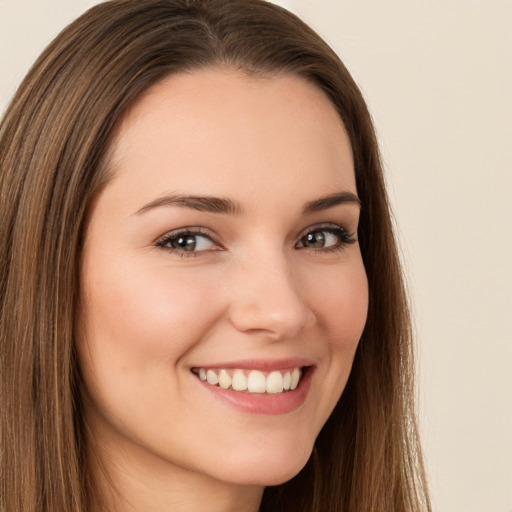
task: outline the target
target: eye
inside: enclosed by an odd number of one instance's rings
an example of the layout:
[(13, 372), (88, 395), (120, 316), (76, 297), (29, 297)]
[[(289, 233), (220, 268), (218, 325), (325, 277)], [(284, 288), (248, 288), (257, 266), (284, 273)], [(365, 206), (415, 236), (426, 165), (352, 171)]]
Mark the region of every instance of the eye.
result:
[(189, 255), (206, 251), (218, 250), (219, 246), (214, 242), (210, 236), (198, 230), (186, 229), (188, 230), (182, 230), (168, 234), (156, 242), (157, 247), (165, 248), (182, 255)]
[(327, 250), (342, 249), (344, 246), (355, 243), (355, 237), (344, 228), (338, 225), (328, 225), (326, 226), (318, 226), (306, 232), (299, 240), (296, 246), (298, 248), (307, 248), (315, 250)]

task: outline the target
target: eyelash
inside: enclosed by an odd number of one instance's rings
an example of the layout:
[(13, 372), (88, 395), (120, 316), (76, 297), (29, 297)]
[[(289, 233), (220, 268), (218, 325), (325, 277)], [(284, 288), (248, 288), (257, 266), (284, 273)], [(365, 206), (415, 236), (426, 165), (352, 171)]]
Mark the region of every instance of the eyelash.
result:
[[(316, 249), (319, 252), (331, 252), (344, 250), (347, 245), (352, 245), (357, 241), (354, 233), (351, 232), (339, 225), (335, 224), (324, 224), (315, 226), (309, 228), (299, 236), (299, 240), (297, 243), (303, 242), (303, 241), (307, 236), (317, 232), (324, 232), (332, 234), (338, 238), (338, 243), (331, 247), (327, 247)], [(306, 246), (302, 246), (302, 248), (309, 248)], [(314, 251), (315, 249), (310, 249)]]
[[(219, 251), (223, 250), (221, 245), (212, 234), (209, 230), (199, 227), (197, 228), (187, 228), (172, 232), (165, 235), (156, 242), (156, 246), (183, 257), (195, 257), (200, 256), (205, 252), (211, 252), (210, 250), (192, 251), (182, 250), (169, 245), (177, 241), (181, 238), (200, 236), (209, 240), (221, 248), (212, 251)], [(355, 234), (350, 232), (341, 226), (336, 224), (325, 224), (311, 227), (304, 231), (299, 235), (297, 244), (301, 243), (303, 244), (307, 236), (316, 233), (328, 233), (337, 237), (339, 241), (335, 245), (316, 249), (304, 245), (297, 247), (300, 249), (309, 249), (314, 252), (321, 252), (323, 253), (344, 250), (347, 245), (353, 245), (356, 241)]]
[[(181, 257), (196, 257), (207, 251), (187, 251), (172, 247), (169, 245), (174, 241), (187, 237), (195, 237), (200, 236), (209, 240), (213, 243), (219, 246), (221, 245), (209, 231), (203, 228), (198, 227), (196, 228), (185, 228), (166, 234), (156, 242), (156, 246), (178, 255)], [(222, 248), (216, 250), (223, 250)]]

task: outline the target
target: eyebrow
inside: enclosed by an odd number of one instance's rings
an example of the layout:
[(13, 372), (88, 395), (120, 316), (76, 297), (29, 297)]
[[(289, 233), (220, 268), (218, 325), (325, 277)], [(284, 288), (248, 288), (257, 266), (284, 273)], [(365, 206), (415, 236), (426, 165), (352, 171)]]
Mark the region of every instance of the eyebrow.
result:
[[(156, 199), (147, 204), (137, 211), (136, 215), (161, 207), (178, 207), (213, 213), (235, 215), (241, 215), (244, 211), (241, 204), (229, 199), (210, 196), (194, 196), (172, 195), (167, 195)], [(308, 214), (323, 211), (342, 204), (353, 204), (362, 207), (359, 198), (351, 192), (343, 191), (328, 195), (306, 203), (303, 209), (303, 213)]]
[(206, 212), (224, 214), (239, 215), (244, 212), (241, 205), (229, 199), (207, 196), (194, 196), (168, 195), (152, 201), (144, 206), (136, 212), (137, 215), (156, 208), (174, 206)]
[(303, 210), (304, 213), (313, 213), (318, 212), (343, 204), (353, 204), (361, 208), (361, 203), (358, 197), (354, 193), (346, 191), (342, 191), (325, 196), (307, 203), (306, 204)]

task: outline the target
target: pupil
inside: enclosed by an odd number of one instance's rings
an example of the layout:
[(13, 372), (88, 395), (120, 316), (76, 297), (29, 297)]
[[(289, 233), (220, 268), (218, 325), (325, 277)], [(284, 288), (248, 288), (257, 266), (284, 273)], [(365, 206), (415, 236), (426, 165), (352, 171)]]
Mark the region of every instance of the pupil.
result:
[(182, 236), (177, 239), (175, 243), (175, 247), (181, 249), (185, 251), (192, 251), (195, 249), (196, 245), (196, 240), (194, 236)]
[(318, 232), (311, 233), (307, 235), (307, 245), (311, 246), (312, 247), (319, 248), (324, 247), (325, 243), (325, 238), (324, 234), (320, 231), (316, 231)]

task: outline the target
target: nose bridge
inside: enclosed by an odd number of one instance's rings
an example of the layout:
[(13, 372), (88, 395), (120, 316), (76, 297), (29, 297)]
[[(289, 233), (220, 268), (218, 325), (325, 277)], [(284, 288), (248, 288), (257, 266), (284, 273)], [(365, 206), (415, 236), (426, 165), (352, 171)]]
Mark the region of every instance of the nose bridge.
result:
[(234, 285), (237, 290), (230, 308), (231, 321), (238, 330), (245, 332), (260, 332), (274, 339), (290, 338), (296, 335), (313, 319), (313, 313), (308, 307), (298, 281), (294, 275), (292, 262), (285, 255), (283, 251), (276, 250), (272, 251), (262, 251), (240, 264), (234, 276)]

